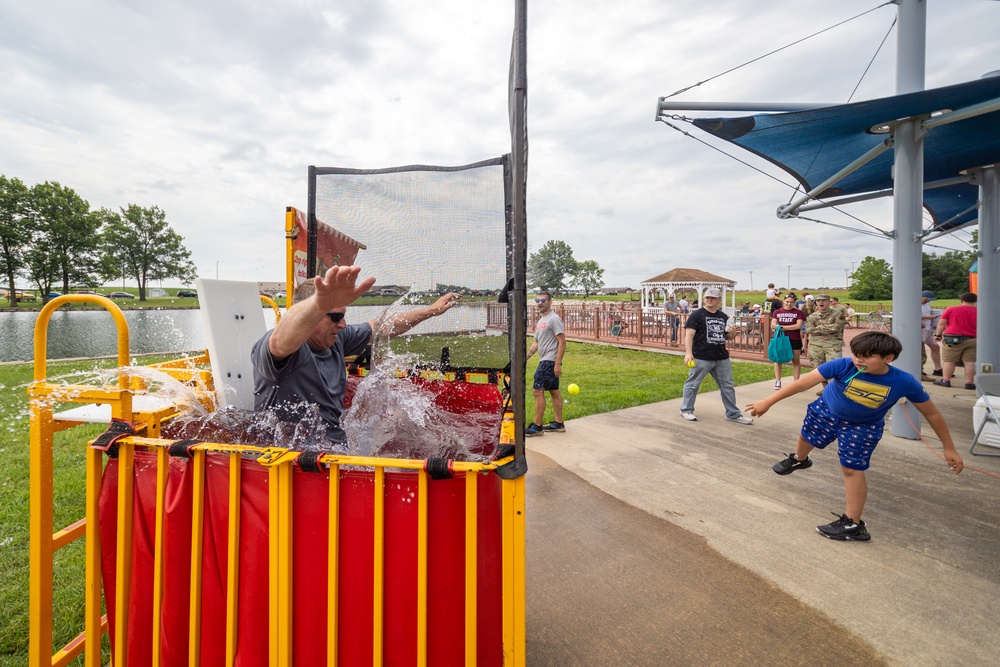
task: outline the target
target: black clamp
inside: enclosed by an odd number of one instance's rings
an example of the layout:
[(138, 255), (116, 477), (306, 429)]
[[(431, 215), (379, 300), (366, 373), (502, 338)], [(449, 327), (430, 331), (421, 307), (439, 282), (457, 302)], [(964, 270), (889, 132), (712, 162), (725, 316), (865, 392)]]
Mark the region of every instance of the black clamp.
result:
[(107, 430), (95, 439), (91, 447), (106, 452), (110, 458), (116, 458), (118, 454), (118, 447), (115, 443), (121, 438), (135, 435), (135, 430), (133, 424), (129, 421), (113, 417)]
[(193, 447), (205, 441), (198, 439), (185, 439), (176, 441), (169, 446), (168, 451), (170, 456), (182, 458), (191, 458)]
[(425, 471), (428, 473), (432, 480), (440, 480), (454, 477), (451, 460), (443, 458), (430, 458), (425, 461), (424, 466)]
[(324, 452), (314, 451), (307, 451), (299, 454), (295, 461), (304, 472), (324, 472), (324, 468), (320, 463), (320, 458), (325, 455)]

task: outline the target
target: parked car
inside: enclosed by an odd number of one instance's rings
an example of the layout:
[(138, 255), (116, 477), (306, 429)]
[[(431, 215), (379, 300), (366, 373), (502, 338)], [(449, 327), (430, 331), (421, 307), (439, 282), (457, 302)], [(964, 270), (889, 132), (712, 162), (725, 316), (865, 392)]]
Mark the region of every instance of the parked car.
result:
[(278, 291), (274, 293), (274, 297), (272, 298), (279, 299), (283, 299), (286, 297), (286, 293), (283, 291)]
[(274, 298), (274, 294), (271, 293), (266, 291), (260, 291), (259, 293), (261, 297), (262, 296), (272, 299)]
[(93, 290), (82, 289), (80, 290), (76, 290), (75, 294), (94, 295), (98, 295), (99, 293)]
[(51, 299), (61, 296), (61, 293), (53, 291), (48, 294), (48, 298)]
[(112, 299), (121, 298), (135, 298), (135, 295), (127, 292), (121, 291), (114, 291), (107, 296)]
[[(36, 299), (34, 294), (19, 292), (15, 292), (15, 301), (35, 301)], [(1, 298), (4, 299), (9, 299), (10, 297), (9, 292), (5, 292)]]
[(197, 292), (193, 290), (179, 290), (177, 293), (177, 297), (184, 298), (197, 298), (198, 296)]

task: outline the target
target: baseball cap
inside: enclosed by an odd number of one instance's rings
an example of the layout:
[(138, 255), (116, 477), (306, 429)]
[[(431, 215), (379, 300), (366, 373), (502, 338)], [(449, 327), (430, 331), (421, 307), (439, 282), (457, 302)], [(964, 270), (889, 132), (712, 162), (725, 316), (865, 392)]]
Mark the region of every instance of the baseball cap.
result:
[(721, 298), (721, 290), (714, 288), (708, 288), (704, 293), (703, 297), (708, 297)]
[(933, 292), (929, 290), (925, 290), (921, 292), (921, 296), (922, 298), (926, 298), (930, 300), (935, 300), (935, 296)]

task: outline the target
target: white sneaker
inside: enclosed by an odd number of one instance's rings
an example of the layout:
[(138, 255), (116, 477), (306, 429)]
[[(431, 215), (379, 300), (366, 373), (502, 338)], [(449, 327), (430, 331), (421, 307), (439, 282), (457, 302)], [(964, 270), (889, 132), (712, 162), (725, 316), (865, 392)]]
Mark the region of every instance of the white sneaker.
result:
[(726, 420), (731, 422), (745, 425), (749, 425), (753, 424), (753, 420), (743, 415), (740, 415), (736, 417), (726, 417)]
[(681, 412), (681, 416), (685, 419), (689, 421), (697, 421), (697, 418), (693, 413), (689, 412)]
[(781, 389), (782, 385), (781, 380), (776, 380), (774, 384), (774, 389), (777, 390)]

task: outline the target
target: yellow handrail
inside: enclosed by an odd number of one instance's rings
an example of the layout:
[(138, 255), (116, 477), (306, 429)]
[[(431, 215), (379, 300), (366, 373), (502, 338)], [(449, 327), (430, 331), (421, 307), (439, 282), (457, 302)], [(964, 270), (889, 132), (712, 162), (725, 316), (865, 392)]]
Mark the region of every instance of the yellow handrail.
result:
[[(118, 359), (119, 367), (129, 365), (129, 337), (128, 326), (122, 311), (114, 302), (107, 298), (99, 295), (63, 295), (52, 300), (42, 308), (35, 322), (34, 339), (34, 378), (36, 382), (44, 380), (47, 361), (47, 329), (52, 313), (65, 304), (75, 302), (92, 303), (101, 306), (111, 314), (115, 321), (118, 333)], [(127, 377), (123, 374), (119, 379), (120, 386), (126, 386)]]

